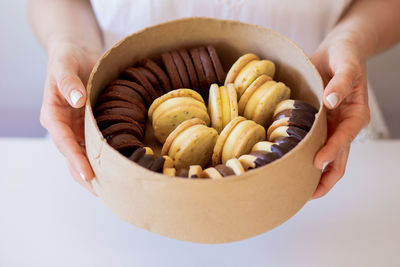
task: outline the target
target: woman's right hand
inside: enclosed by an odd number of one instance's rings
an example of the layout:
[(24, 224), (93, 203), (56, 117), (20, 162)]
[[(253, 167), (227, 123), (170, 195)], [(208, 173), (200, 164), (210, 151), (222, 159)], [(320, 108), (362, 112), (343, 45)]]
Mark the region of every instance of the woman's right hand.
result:
[(84, 107), (86, 100), (86, 91), (85, 86), (91, 71), (102, 52), (81, 47), (68, 40), (59, 40), (51, 43), (48, 50), (48, 57), (47, 74), (43, 100), (40, 117), (40, 121), (43, 127), (47, 129), (58, 149), (66, 158), (71, 173), (75, 180), (95, 195), (91, 182), (94, 175), (86, 155), (84, 139)]

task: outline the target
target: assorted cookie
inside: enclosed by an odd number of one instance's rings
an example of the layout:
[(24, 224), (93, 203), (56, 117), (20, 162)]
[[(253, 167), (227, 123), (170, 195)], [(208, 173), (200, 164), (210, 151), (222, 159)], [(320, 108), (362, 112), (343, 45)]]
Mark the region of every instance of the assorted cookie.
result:
[(243, 117), (239, 116), (229, 122), (227, 126), (223, 129), (217, 140), (213, 151), (212, 160), (212, 165), (215, 166), (222, 162), (225, 164), (229, 159), (236, 158), (251, 151), (254, 144), (260, 141), (265, 140), (266, 136), (265, 128), (251, 120), (247, 120)]
[[(317, 109), (303, 101), (290, 99), (290, 90), (284, 83), (273, 80), (276, 65), (270, 60), (260, 59), (257, 55), (249, 53), (242, 56), (234, 63), (226, 75), (214, 46), (201, 46), (188, 49), (181, 49), (160, 54), (160, 66), (156, 60), (143, 59), (122, 71), (118, 79), (114, 80), (101, 92), (94, 108), (94, 115), (99, 128), (108, 144), (137, 164), (152, 171), (171, 176), (194, 179), (202, 178), (217, 179), (235, 175), (240, 175), (249, 170), (264, 166), (283, 156), (296, 146), (306, 135), (313, 125)], [(150, 147), (146, 147), (143, 142), (147, 120), (151, 123), (154, 136), (162, 145), (161, 155), (156, 155)]]
[(198, 118), (194, 118), (185, 121), (178, 125), (175, 130), (171, 132), (163, 146), (161, 151), (162, 155), (167, 155), (173, 159), (174, 165), (177, 169), (187, 168), (191, 165), (199, 165), (204, 168), (209, 163), (218, 135), (217, 131), (213, 128), (208, 127), (204, 121)]
[(204, 121), (206, 125), (210, 125), (210, 120), (204, 100), (196, 91), (189, 89), (177, 89), (169, 92), (156, 99), (151, 105), (148, 112), (148, 117), (151, 122), (153, 127), (154, 135), (159, 142), (163, 144), (166, 140), (168, 136), (180, 123), (193, 118), (199, 118)]
[(237, 96), (236, 91), (233, 84), (229, 84), (225, 87), (226, 86), (219, 86), (216, 84), (212, 84), (209, 90), (208, 111), (210, 115), (211, 119), (211, 123), (212, 127), (216, 129), (219, 134), (222, 130), (230, 121), (238, 116), (238, 107)]

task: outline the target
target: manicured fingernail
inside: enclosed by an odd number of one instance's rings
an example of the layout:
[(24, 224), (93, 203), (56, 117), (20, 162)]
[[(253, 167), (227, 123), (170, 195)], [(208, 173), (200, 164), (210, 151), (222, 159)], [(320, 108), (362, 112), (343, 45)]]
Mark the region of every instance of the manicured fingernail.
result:
[(330, 105), (332, 107), (330, 108), (335, 108), (335, 107), (337, 104), (339, 99), (337, 93), (333, 93), (329, 94), (326, 98), (326, 99)]
[(329, 162), (328, 161), (324, 162), (324, 163), (322, 167), (322, 172), (324, 172), (325, 168), (328, 166)]
[(84, 174), (83, 173), (79, 173), (83, 181), (86, 182), (86, 178)]
[(73, 90), (72, 92), (71, 90), (70, 97), (71, 101), (74, 106), (75, 106), (81, 97), (83, 96), (81, 92), (77, 90)]

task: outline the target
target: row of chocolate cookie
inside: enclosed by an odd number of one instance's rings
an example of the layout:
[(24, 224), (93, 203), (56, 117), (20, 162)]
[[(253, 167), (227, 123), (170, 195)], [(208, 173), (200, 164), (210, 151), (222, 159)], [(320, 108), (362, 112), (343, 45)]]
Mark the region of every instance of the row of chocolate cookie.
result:
[(208, 97), (209, 89), (210, 85), (214, 83), (223, 84), (226, 75), (224, 71), (218, 55), (215, 48), (210, 45), (206, 46), (202, 46), (189, 49), (184, 49), (184, 48), (170, 52), (164, 53), (160, 56), (171, 81), (173, 89), (190, 88), (200, 93), (206, 100)]
[(107, 142), (114, 148), (128, 157), (136, 148), (145, 146), (142, 141), (144, 135), (147, 116), (147, 107), (151, 105), (154, 100), (165, 92), (165, 90), (170, 90), (171, 86), (167, 75), (158, 64), (149, 59), (143, 59), (133, 66), (126, 69), (121, 73), (119, 78), (108, 85), (102, 92), (98, 98), (94, 113), (98, 126)]

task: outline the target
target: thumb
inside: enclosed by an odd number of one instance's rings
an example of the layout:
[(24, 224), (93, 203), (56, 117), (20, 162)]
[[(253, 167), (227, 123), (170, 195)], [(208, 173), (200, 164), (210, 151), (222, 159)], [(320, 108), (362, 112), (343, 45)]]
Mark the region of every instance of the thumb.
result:
[(67, 62), (63, 63), (57, 63), (55, 67), (55, 76), (56, 82), (58, 89), (61, 94), (68, 102), (72, 107), (76, 108), (80, 108), (84, 106), (86, 99), (86, 90), (84, 85), (82, 81), (78, 76), (79, 66), (75, 66), (74, 64)]
[(334, 74), (332, 78), (327, 85), (324, 91), (324, 104), (327, 108), (332, 109), (336, 108), (346, 97), (352, 93), (352, 89), (361, 76), (362, 71), (360, 67), (346, 63), (346, 65), (338, 67), (338, 70), (334, 72)]

